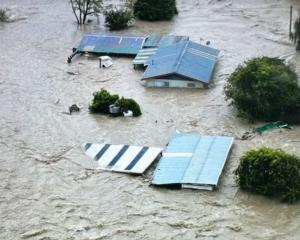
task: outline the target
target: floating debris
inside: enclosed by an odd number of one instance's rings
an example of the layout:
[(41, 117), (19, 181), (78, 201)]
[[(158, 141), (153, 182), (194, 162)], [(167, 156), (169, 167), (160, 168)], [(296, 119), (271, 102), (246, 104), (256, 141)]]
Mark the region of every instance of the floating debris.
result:
[(249, 140), (253, 139), (256, 135), (255, 131), (251, 131), (253, 132), (246, 132), (242, 135), (241, 140)]
[(292, 129), (292, 127), (288, 124), (281, 121), (277, 121), (277, 122), (268, 123), (262, 126), (255, 129), (255, 131), (261, 134), (262, 133), (266, 131), (269, 131), (273, 129), (280, 128)]
[(75, 72), (68, 71), (67, 74), (72, 75), (79, 75), (79, 73)]
[(155, 159), (159, 156), (163, 149), (150, 147), (122, 145), (100, 144), (94, 144), (88, 143), (84, 145), (85, 153), (96, 161), (98, 162), (100, 169), (109, 171), (122, 172), (134, 174), (141, 174), (153, 163)]
[(69, 107), (69, 111), (70, 115), (74, 112), (79, 112), (80, 110), (80, 108), (75, 104), (73, 104), (73, 105)]
[(107, 68), (111, 67), (113, 65), (112, 58), (108, 56), (103, 56), (99, 57), (99, 60), (100, 68), (104, 67)]

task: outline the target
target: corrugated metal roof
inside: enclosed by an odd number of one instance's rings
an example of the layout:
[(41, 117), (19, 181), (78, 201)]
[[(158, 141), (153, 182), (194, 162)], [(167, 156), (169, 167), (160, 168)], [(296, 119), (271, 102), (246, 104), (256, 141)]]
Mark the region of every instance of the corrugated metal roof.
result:
[(143, 76), (142, 80), (157, 78), (163, 76), (172, 74), (176, 74), (186, 79), (200, 81), (208, 84), (211, 80), (215, 64), (217, 60), (217, 56), (219, 55), (219, 50), (193, 42), (189, 41), (187, 42), (179, 43), (164, 47), (159, 48), (156, 53), (147, 62), (148, 66)]
[(108, 53), (121, 54), (136, 55), (141, 48), (144, 42), (145, 38), (140, 36), (133, 36), (111, 35), (101, 35), (92, 34), (88, 35), (85, 35), (78, 46), (77, 51), (85, 52), (100, 53)]
[(163, 153), (163, 157), (161, 158), (155, 171), (152, 183), (155, 185), (167, 185), (178, 184), (186, 188), (196, 188), (212, 190), (217, 185), (233, 142), (234, 138), (222, 136), (202, 136), (198, 134), (176, 134), (171, 140)]
[(189, 38), (188, 36), (184, 36), (166, 35), (160, 35), (152, 34), (147, 37), (143, 46), (143, 48), (149, 48), (166, 46), (182, 42), (185, 42), (189, 40)]
[(144, 48), (146, 49), (141, 49), (138, 53), (134, 60), (133, 59), (133, 64), (136, 65), (145, 65), (148, 60), (152, 55), (156, 53), (157, 49), (158, 48)]
[(111, 171), (122, 172), (134, 174), (141, 174), (147, 169), (163, 150), (162, 148), (157, 148), (136, 146), (122, 145), (100, 144), (94, 144), (88, 143), (84, 145), (85, 153), (96, 161), (98, 162), (100, 169)]

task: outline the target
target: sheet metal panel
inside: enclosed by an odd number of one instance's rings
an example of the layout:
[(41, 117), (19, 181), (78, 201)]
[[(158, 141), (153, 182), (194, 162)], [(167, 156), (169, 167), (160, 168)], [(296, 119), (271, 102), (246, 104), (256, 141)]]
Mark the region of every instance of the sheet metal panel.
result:
[(160, 35), (152, 34), (147, 37), (143, 46), (143, 48), (147, 48), (160, 47), (166, 46), (182, 42), (186, 42), (190, 39), (189, 38), (188, 36), (184, 36), (166, 35)]
[(82, 52), (101, 53), (108, 53), (121, 54), (136, 55), (142, 47), (144, 42), (145, 38), (140, 36), (134, 36), (112, 35), (102, 35), (90, 34), (84, 36), (79, 45), (77, 50)]
[(209, 136), (205, 135), (203, 136), (196, 134), (176, 134), (169, 143), (166, 149), (165, 149), (156, 169), (154, 175), (152, 182), (155, 185), (162, 185), (179, 184), (185, 187), (189, 187), (193, 188), (202, 186), (206, 189), (211, 189), (217, 186), (221, 174), (230, 150), (232, 146), (234, 138), (222, 136)]
[(122, 145), (100, 144), (96, 144), (88, 143), (84, 145), (84, 150), (86, 154), (98, 162), (100, 169), (111, 171), (122, 172), (134, 174), (142, 174), (153, 162), (161, 153), (163, 149), (161, 148), (157, 148), (137, 146)]
[(209, 83), (211, 81), (213, 72), (217, 59), (219, 52), (219, 50), (208, 47), (194, 42), (189, 41), (181, 43), (159, 48), (158, 50), (147, 62), (148, 66), (143, 76), (142, 80), (157, 78), (161, 76), (172, 74), (174, 73), (183, 77), (181, 78), (191, 79), (195, 81), (200, 81), (205, 83)]
[(133, 63), (134, 65), (138, 64), (145, 65), (150, 57), (156, 53), (157, 49), (158, 48), (148, 48), (146, 49), (141, 49), (138, 53), (134, 60), (133, 59)]

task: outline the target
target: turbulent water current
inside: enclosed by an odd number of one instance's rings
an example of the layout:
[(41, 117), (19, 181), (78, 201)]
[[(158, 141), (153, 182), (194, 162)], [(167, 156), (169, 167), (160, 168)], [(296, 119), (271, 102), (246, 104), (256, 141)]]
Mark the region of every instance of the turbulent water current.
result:
[[(131, 28), (117, 33), (136, 34), (160, 33), (165, 34), (189, 35), (192, 41), (204, 43), (210, 40), (211, 46), (221, 50), (220, 57), (214, 76), (214, 86), (208, 90), (146, 89), (140, 82), (142, 71), (134, 71), (131, 57), (113, 57), (114, 66), (108, 69), (99, 69), (97, 57), (85, 56), (75, 59), (69, 66), (66, 60), (84, 33), (104, 33), (108, 31), (104, 26), (102, 17), (98, 25), (96, 20), (83, 27), (78, 27), (67, 0), (0, 0), (0, 7), (8, 7), (15, 21), (8, 23), (0, 23), (0, 240), (26, 239), (39, 240), (74, 240), (137, 239), (152, 240), (191, 239), (265, 239), (300, 239), (300, 204), (288, 205), (272, 200), (240, 191), (235, 183), (233, 172), (241, 155), (249, 149), (264, 146), (280, 148), (300, 156), (300, 126), (290, 130), (273, 130), (246, 141), (239, 140), (243, 133), (260, 124), (251, 124), (237, 117), (234, 109), (225, 101), (223, 87), (229, 74), (242, 62), (252, 57), (264, 55), (278, 57), (288, 56), (287, 61), (299, 74), (300, 70), (300, 55), (295, 53), (295, 48), (288, 38), (290, 5), (294, 5), (294, 17), (300, 5), (300, 1), (282, 0), (178, 0), (179, 15), (169, 22), (157, 22), (153, 23), (138, 21)], [(146, 177), (136, 177), (97, 170), (97, 165), (82, 152), (82, 144), (86, 142), (142, 145), (151, 146), (166, 146), (170, 135), (176, 130), (206, 134), (230, 135), (236, 138), (217, 191), (174, 190), (150, 187)], [(138, 118), (113, 118), (89, 114), (88, 108), (93, 92), (105, 88), (114, 93), (133, 98), (142, 106), (143, 115)], [(64, 113), (75, 102), (82, 110), (77, 114), (68, 115)], [(78, 73), (73, 76), (66, 72)]]

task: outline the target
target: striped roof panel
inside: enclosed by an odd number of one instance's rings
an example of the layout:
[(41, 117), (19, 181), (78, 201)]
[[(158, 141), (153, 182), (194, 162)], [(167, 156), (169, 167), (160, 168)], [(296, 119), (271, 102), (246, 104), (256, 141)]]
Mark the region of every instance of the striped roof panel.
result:
[(162, 148), (157, 148), (137, 146), (122, 145), (100, 144), (94, 144), (88, 143), (84, 145), (85, 153), (96, 161), (98, 162), (100, 169), (111, 171), (131, 173), (134, 174), (142, 174), (153, 162), (159, 155), (162, 151)]

